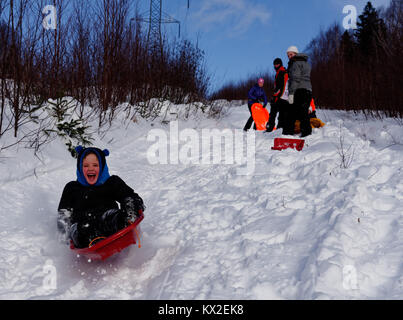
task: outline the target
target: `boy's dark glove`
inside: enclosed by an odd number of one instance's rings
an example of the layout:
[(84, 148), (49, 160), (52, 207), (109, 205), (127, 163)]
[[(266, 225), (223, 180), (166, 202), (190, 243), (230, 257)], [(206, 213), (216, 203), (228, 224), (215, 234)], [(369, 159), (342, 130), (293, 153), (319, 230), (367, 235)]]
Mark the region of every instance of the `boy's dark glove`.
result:
[(72, 213), (72, 210), (66, 209), (60, 209), (58, 212), (57, 224), (58, 232), (58, 238), (59, 242), (69, 244), (70, 238), (70, 234), (71, 222), (70, 218)]
[(122, 210), (114, 208), (106, 211), (103, 214), (100, 222), (101, 224), (98, 228), (98, 229), (103, 231), (105, 234), (109, 235), (114, 233), (122, 229), (127, 225), (126, 222), (126, 213), (121, 211)]
[(140, 210), (142, 213), (145, 209), (145, 207), (143, 201), (140, 197), (136, 196), (138, 197), (128, 197), (124, 199), (121, 205), (122, 205), (122, 209), (126, 212), (128, 216), (130, 221), (133, 222), (140, 216)]

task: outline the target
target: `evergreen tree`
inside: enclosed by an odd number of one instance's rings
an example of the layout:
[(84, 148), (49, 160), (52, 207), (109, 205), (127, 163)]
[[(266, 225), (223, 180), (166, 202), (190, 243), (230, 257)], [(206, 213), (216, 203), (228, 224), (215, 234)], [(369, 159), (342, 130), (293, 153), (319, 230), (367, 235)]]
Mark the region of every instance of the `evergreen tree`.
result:
[(343, 57), (344, 61), (348, 62), (352, 62), (356, 49), (356, 44), (351, 34), (347, 29), (343, 34), (341, 38), (340, 49), (340, 51)]
[(355, 33), (359, 50), (364, 57), (370, 57), (368, 56), (377, 57), (380, 46), (380, 38), (386, 37), (386, 27), (383, 19), (379, 18), (379, 15), (377, 11), (373, 6), (371, 2), (368, 2), (365, 7), (363, 13), (359, 16), (359, 20), (357, 23), (358, 28)]

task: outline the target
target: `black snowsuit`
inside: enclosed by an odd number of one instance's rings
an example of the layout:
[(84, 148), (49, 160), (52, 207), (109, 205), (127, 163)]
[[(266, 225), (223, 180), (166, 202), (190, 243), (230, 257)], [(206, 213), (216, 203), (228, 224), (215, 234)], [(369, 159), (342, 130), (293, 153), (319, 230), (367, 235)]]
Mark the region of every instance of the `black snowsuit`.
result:
[[(87, 247), (91, 241), (98, 237), (107, 237), (127, 226), (129, 219), (134, 220), (145, 208), (142, 200), (122, 179), (117, 176), (109, 176), (105, 157), (110, 152), (106, 150), (102, 151), (97, 148), (77, 148), (79, 153), (77, 161), (77, 181), (71, 181), (64, 188), (58, 208), (58, 217), (57, 224), (58, 228), (61, 233), (63, 240), (72, 240), (75, 247), (80, 248)], [(98, 157), (100, 168), (100, 173), (96, 184), (90, 185), (86, 182), (83, 174), (82, 167), (83, 159), (90, 153), (94, 154)]]
[[(84, 186), (76, 181), (69, 182), (65, 187), (58, 208), (59, 215), (58, 220), (58, 227), (61, 232), (68, 232), (68, 236), (73, 240), (75, 246), (80, 248), (87, 247), (91, 240), (102, 235), (106, 237), (118, 231), (126, 226), (129, 214), (136, 214), (140, 210), (144, 210), (143, 200), (118, 176), (111, 176), (105, 183), (99, 186)], [(121, 208), (119, 209), (118, 202)]]

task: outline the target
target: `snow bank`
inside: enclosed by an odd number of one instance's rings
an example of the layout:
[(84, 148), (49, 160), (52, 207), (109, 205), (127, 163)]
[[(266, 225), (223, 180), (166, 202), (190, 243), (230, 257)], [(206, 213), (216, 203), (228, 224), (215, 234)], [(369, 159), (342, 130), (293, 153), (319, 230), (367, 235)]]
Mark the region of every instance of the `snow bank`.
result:
[[(281, 132), (256, 133), (255, 170), (251, 176), (238, 175), (238, 163), (209, 165), (181, 164), (151, 165), (147, 160), (147, 153), (152, 143), (147, 138), (151, 130), (159, 129), (169, 133), (169, 124), (162, 124), (163, 114), (155, 122), (140, 120), (136, 122), (117, 120), (107, 132), (95, 137), (95, 145), (111, 150), (108, 162), (111, 173), (120, 175), (145, 201), (147, 208), (142, 225), (142, 248), (133, 246), (103, 262), (89, 262), (82, 257), (76, 257), (69, 248), (57, 242), (56, 225), (56, 211), (64, 184), (75, 179), (75, 162), (61, 141), (55, 140), (36, 159), (30, 151), (22, 148), (5, 150), (0, 161), (0, 235), (0, 299), (401, 299), (403, 292), (403, 184), (402, 180), (403, 126), (393, 119), (367, 120), (361, 115), (346, 112), (318, 110), (318, 115), (327, 125), (314, 131), (312, 136), (307, 137), (304, 149), (300, 152), (293, 150), (275, 151), (271, 149), (275, 137), (281, 137)], [(249, 115), (245, 106), (230, 106), (226, 116), (217, 120), (198, 117), (179, 121), (179, 129), (191, 128), (201, 134), (202, 129), (225, 128), (232, 130), (242, 128)], [(344, 152), (351, 160), (347, 168), (342, 167), (340, 137), (344, 144)]]

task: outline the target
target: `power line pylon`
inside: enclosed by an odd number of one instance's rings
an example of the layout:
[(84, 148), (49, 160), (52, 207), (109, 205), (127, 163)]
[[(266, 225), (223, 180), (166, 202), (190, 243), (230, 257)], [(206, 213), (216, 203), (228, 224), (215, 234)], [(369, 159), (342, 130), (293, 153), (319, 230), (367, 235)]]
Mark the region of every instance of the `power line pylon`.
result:
[[(150, 11), (135, 20), (142, 22), (145, 22), (149, 24), (147, 39), (147, 48), (153, 55), (161, 53), (163, 47), (162, 43), (161, 24), (174, 23), (178, 24), (179, 30), (179, 38), (180, 36), (180, 21), (177, 20), (171, 17), (167, 14), (162, 11), (162, 0), (150, 0)], [(143, 17), (148, 14), (148, 19)]]

